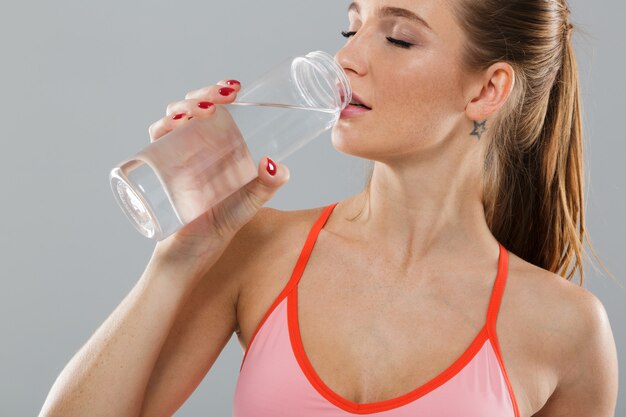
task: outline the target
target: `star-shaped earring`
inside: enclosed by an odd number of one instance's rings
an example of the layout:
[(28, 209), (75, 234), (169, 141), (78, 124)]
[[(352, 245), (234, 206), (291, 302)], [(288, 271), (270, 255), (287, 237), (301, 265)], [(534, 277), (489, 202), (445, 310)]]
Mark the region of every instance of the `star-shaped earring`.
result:
[(480, 122), (474, 121), (474, 129), (471, 133), (470, 135), (473, 135), (478, 137), (479, 141), (481, 137), (486, 131), (487, 130), (486, 125), (487, 120), (482, 121), (484, 122)]

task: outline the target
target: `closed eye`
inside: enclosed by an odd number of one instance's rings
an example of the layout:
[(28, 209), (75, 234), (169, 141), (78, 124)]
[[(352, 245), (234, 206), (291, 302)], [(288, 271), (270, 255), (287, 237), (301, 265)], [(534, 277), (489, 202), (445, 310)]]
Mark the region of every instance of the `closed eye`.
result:
[(396, 39), (393, 38), (388, 36), (386, 39), (393, 44), (397, 45), (403, 48), (409, 49), (409, 48), (414, 45), (408, 42)]
[[(414, 45), (414, 44), (387, 36), (386, 39), (391, 43), (397, 46), (405, 49), (409, 49), (410, 47)], [(356, 31), (341, 31), (342, 36), (346, 38), (353, 37), (356, 33)]]

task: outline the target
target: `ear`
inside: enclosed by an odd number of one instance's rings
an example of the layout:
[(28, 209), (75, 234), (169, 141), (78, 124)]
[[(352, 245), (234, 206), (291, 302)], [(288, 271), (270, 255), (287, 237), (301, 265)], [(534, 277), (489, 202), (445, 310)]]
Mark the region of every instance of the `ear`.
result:
[(497, 62), (489, 67), (478, 80), (474, 87), (474, 96), (470, 98), (465, 110), (467, 117), (471, 120), (479, 121), (487, 119), (494, 115), (503, 106), (511, 92), (515, 82), (515, 76), (513, 68), (510, 64), (503, 62)]

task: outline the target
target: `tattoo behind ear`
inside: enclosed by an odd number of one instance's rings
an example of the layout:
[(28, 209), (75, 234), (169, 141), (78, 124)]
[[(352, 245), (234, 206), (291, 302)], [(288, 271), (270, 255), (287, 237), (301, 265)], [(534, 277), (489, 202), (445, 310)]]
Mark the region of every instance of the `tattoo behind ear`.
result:
[(486, 124), (487, 120), (485, 120), (481, 122), (474, 121), (474, 130), (469, 134), (472, 135), (477, 136), (478, 140), (480, 140), (481, 136), (485, 133), (487, 129)]

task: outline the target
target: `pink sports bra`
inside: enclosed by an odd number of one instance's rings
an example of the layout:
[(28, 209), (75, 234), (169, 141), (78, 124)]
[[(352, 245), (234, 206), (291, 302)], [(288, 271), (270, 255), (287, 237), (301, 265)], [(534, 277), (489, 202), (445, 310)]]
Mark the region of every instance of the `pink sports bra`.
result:
[(487, 312), (485, 324), (461, 356), (442, 372), (424, 384), (401, 396), (383, 401), (367, 403), (356, 403), (342, 397), (330, 389), (319, 377), (308, 360), (301, 341), (298, 320), (298, 294), (296, 288), (316, 241), (318, 235), (337, 203), (333, 203), (325, 208), (321, 215), (311, 228), (289, 281), (270, 307), (253, 334), (243, 357), (233, 399), (233, 417), (345, 417), (357, 414), (374, 414), (381, 417), (520, 417), (515, 397), (503, 363), (496, 333), (496, 319), (506, 280), (508, 265), (508, 253), (501, 243), (497, 272)]

